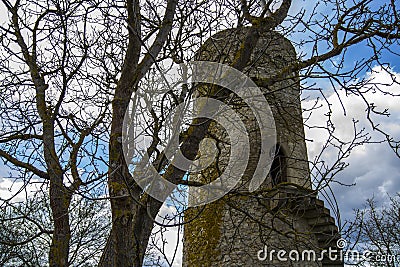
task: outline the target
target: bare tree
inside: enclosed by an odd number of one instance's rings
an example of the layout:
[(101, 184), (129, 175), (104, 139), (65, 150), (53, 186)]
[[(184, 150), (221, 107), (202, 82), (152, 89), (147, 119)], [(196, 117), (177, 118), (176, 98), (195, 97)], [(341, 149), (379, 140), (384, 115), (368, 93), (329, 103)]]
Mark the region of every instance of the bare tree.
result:
[[(270, 87), (290, 74), (297, 73), (303, 89), (320, 93), (320, 99), (330, 107), (325, 95), (333, 93), (341, 99), (341, 91), (358, 96), (365, 101), (366, 115), (375, 131), (379, 131), (398, 156), (399, 143), (390, 133), (382, 129), (374, 116), (388, 116), (388, 110), (380, 110), (365, 98), (367, 92), (380, 89), (378, 83), (359, 76), (379, 64), (388, 74), (392, 71), (383, 60), (384, 52), (396, 57), (399, 35), (398, 4), (394, 1), (318, 1), (312, 9), (291, 13), (297, 3), (291, 0), (275, 1), (141, 1), (137, 0), (117, 1), (15, 1), (1, 0), (9, 19), (1, 25), (1, 109), (0, 156), (12, 170), (10, 178), (22, 184), (19, 192), (29, 192), (29, 185), (41, 183), (41, 189), (48, 194), (51, 211), (51, 226), (47, 225), (34, 239), (46, 234), (51, 238), (49, 266), (69, 266), (82, 246), (74, 247), (74, 232), (71, 228), (72, 199), (76, 194), (89, 202), (107, 198), (111, 201), (112, 229), (99, 264), (101, 266), (142, 266), (155, 224), (164, 225), (157, 216), (164, 202), (151, 197), (135, 180), (136, 173), (130, 169), (124, 156), (123, 143), (123, 121), (133, 96), (145, 102), (155, 93), (157, 100), (144, 121), (145, 136), (150, 140), (147, 152), (150, 163), (164, 180), (183, 186), (196, 185), (186, 178), (188, 172), (173, 165), (160, 147), (163, 141), (168, 111), (192, 98), (199, 86), (188, 84), (166, 90), (153, 87), (162, 72), (170, 68), (172, 63), (181, 63), (196, 59), (197, 53), (207, 39), (218, 31), (235, 27), (247, 29), (230, 66), (241, 71), (248, 70), (251, 55), (263, 32), (275, 30), (291, 39), (298, 48), (307, 52), (285, 66), (269, 78), (252, 77), (258, 86)], [(306, 127), (323, 127), (328, 135), (324, 149), (335, 148), (338, 155), (335, 162), (325, 163), (322, 153), (310, 162), (315, 192), (329, 195), (335, 175), (346, 167), (345, 160), (354, 147), (370, 142), (368, 135), (355, 124), (353, 141), (346, 141), (336, 137), (330, 111), (326, 116), (326, 125), (318, 126), (305, 123)], [(183, 155), (190, 160), (196, 159), (202, 141), (209, 133), (210, 120), (199, 118), (190, 123), (180, 134), (179, 147)], [(347, 61), (349, 48), (367, 45), (370, 49), (369, 53), (349, 68)], [(172, 199), (178, 203), (173, 224), (181, 225), (186, 203), (172, 194)], [(231, 100), (227, 91), (215, 86), (210, 88), (208, 95), (226, 102)], [(314, 82), (321, 80), (330, 83), (330, 90), (322, 90)], [(3, 205), (11, 205), (13, 198), (2, 199)], [(323, 4), (330, 13), (317, 12)], [(392, 92), (380, 91), (393, 97), (399, 96)], [(317, 101), (311, 111), (318, 109), (321, 102)], [(332, 196), (332, 206), (337, 214), (335, 200)], [(147, 88), (147, 93), (141, 94), (139, 88)], [(398, 84), (393, 75), (391, 84)]]
[[(0, 223), (1, 235), (0, 241), (1, 261), (2, 266), (47, 266), (49, 261), (48, 249), (51, 243), (52, 228), (50, 205), (47, 192), (38, 191), (32, 195), (25, 201), (21, 203), (8, 203), (2, 207)], [(71, 236), (69, 243), (70, 254), (69, 257), (69, 263), (74, 266), (96, 266), (101, 255), (102, 249), (105, 244), (110, 227), (109, 221), (110, 214), (107, 200), (99, 201), (94, 202), (76, 195), (71, 200), (70, 214)]]
[[(88, 86), (97, 87), (96, 74), (85, 73), (85, 69), (90, 67), (90, 51), (96, 36), (95, 32), (90, 33), (89, 19), (94, 6), (86, 5), (82, 2), (38, 2), (33, 5), (19, 1), (12, 3), (3, 0), (3, 7), (7, 8), (9, 21), (2, 29), (2, 62), (1, 66), (2, 78), (1, 86), (2, 106), (1, 156), (16, 172), (16, 179), (23, 182), (23, 188), (37, 181), (49, 185), (49, 197), (52, 215), (53, 229), (45, 229), (44, 233), (51, 231), (52, 235), (49, 257), (49, 266), (67, 266), (71, 234), (69, 213), (72, 196), (82, 187), (89, 186), (100, 177), (103, 172), (99, 168), (99, 162), (94, 162), (101, 148), (99, 136), (107, 129), (99, 127), (108, 109), (107, 102), (107, 95), (93, 99), (97, 93)], [(82, 83), (82, 79), (93, 80), (92, 84)], [(79, 173), (84, 168), (84, 173)]]
[(369, 251), (366, 258), (361, 258), (353, 259), (354, 254), (349, 254), (348, 261), (361, 266), (368, 264), (375, 266), (397, 266), (400, 260), (399, 233), (400, 212), (399, 199), (399, 194), (389, 198), (390, 202), (378, 206), (374, 199), (368, 199), (364, 209), (359, 209), (355, 211), (355, 220), (347, 222), (346, 233), (350, 243), (348, 249), (360, 251), (361, 255), (364, 251)]

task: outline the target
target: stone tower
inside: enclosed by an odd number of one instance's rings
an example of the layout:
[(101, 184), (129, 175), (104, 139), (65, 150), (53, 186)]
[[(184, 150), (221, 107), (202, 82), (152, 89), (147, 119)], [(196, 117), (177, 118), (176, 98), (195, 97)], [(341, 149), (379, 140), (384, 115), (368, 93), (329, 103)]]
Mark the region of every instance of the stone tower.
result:
[[(261, 89), (271, 108), (275, 122), (277, 139), (275, 147), (275, 156), (268, 176), (259, 189), (252, 193), (248, 192), (248, 185), (257, 164), (260, 151), (260, 135), (257, 123), (249, 108), (233, 96), (230, 103), (240, 116), (246, 127), (250, 142), (250, 158), (243, 178), (231, 192), (221, 199), (205, 206), (189, 209), (185, 214), (184, 247), (183, 266), (343, 266), (340, 260), (329, 259), (304, 261), (301, 254), (305, 251), (315, 251), (317, 257), (325, 249), (336, 247), (336, 242), (339, 237), (335, 222), (322, 201), (318, 200), (311, 186), (300, 99), (300, 87), (297, 73), (292, 73), (268, 87)], [(263, 34), (256, 45), (247, 68), (243, 72), (256, 81), (266, 80), (292, 62), (296, 60), (295, 50), (290, 41), (277, 32), (271, 31)], [(208, 39), (199, 51), (197, 60), (203, 60), (229, 64), (234, 60), (235, 53), (239, 48), (248, 28), (222, 30)], [(190, 179), (206, 183), (217, 178), (226, 165), (229, 158), (230, 149), (226, 134), (218, 124), (214, 123), (210, 127), (208, 137), (214, 139), (219, 151), (217, 159), (206, 169), (197, 174), (191, 175)], [(279, 255), (286, 260), (279, 259), (277, 253), (270, 255), (271, 250), (285, 250), (287, 255)], [(207, 90), (199, 91), (199, 95), (207, 95)], [(289, 259), (289, 251), (294, 251)]]

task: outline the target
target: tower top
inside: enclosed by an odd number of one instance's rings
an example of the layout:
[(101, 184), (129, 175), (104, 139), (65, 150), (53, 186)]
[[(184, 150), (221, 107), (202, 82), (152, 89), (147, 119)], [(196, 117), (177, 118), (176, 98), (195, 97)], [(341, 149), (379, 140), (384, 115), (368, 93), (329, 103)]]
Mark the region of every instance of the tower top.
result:
[[(299, 79), (297, 73), (292, 73), (282, 77), (267, 88), (261, 86), (256, 82), (265, 80), (280, 73), (286, 67), (297, 60), (295, 48), (290, 41), (281, 34), (275, 31), (269, 31), (261, 33), (250, 56), (250, 60), (242, 72), (253, 79), (261, 89), (271, 108), (275, 122), (277, 139), (276, 148), (277, 161), (274, 162), (272, 167), (270, 185), (282, 182), (293, 183), (306, 188), (311, 188), (311, 184), (308, 164), (307, 151), (305, 142), (303, 120), (300, 99), (300, 88)], [(210, 37), (202, 46), (196, 56), (196, 60), (212, 61), (227, 64), (232, 64), (238, 56), (238, 50), (241, 53), (247, 53), (250, 51), (240, 51), (243, 41), (250, 33), (250, 27), (227, 29), (219, 32)], [(253, 139), (254, 147), (258, 141), (256, 134), (250, 138)], [(253, 154), (257, 154), (256, 147), (251, 149)]]

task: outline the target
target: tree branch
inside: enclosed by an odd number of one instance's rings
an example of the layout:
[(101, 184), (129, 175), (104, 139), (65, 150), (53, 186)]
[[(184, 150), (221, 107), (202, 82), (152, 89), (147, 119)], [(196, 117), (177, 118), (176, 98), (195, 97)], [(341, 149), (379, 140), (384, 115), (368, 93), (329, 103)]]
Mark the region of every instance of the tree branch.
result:
[(42, 171), (38, 169), (32, 165), (28, 163), (21, 161), (12, 156), (3, 150), (0, 150), (0, 157), (2, 157), (13, 164), (14, 165), (18, 167), (23, 168), (31, 172), (40, 177), (45, 179), (49, 179), (49, 176), (47, 172)]

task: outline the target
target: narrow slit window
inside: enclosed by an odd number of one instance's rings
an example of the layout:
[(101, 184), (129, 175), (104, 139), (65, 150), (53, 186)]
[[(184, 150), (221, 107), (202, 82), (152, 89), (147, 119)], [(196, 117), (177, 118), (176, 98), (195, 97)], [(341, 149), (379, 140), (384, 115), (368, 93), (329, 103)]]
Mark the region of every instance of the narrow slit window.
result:
[(279, 145), (276, 145), (275, 157), (272, 163), (270, 173), (273, 187), (283, 182), (287, 182), (287, 169), (286, 156), (282, 147), (278, 144)]

